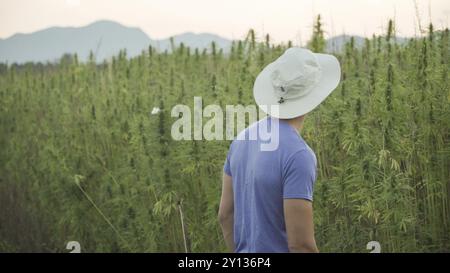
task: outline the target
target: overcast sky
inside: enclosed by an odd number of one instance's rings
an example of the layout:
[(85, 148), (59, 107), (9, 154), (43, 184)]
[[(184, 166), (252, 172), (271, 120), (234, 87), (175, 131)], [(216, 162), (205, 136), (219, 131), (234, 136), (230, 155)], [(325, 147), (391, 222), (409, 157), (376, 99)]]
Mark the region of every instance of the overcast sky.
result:
[[(164, 38), (184, 32), (210, 32), (229, 38), (242, 38), (250, 28), (254, 28), (258, 34), (269, 33), (277, 42), (290, 40), (304, 42), (310, 35), (313, 15), (319, 13), (323, 16), (326, 31), (329, 36), (341, 33), (367, 35), (384, 31), (388, 18), (395, 18), (398, 32), (402, 36), (412, 36), (418, 32), (414, 0), (218, 0), (0, 0), (0, 38), (6, 38), (18, 32), (28, 33), (52, 26), (83, 26), (101, 19), (113, 20), (125, 25), (139, 27), (152, 38)], [(423, 26), (429, 25), (430, 16), (436, 28), (449, 27), (450, 0), (416, 0)]]

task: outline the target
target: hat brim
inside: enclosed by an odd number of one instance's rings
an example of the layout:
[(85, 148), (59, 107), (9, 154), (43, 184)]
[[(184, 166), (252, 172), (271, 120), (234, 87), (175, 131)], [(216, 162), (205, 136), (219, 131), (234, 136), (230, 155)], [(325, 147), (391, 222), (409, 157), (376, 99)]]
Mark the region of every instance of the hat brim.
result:
[(272, 71), (274, 67), (272, 64), (267, 65), (256, 79), (253, 89), (254, 98), (258, 106), (265, 112), (272, 117), (286, 119), (301, 116), (311, 111), (319, 105), (339, 84), (341, 73), (339, 62), (333, 55), (314, 53), (322, 69), (322, 74), (317, 84), (309, 93), (304, 96), (297, 98), (285, 100), (282, 104), (278, 104), (279, 98), (275, 96), (270, 77)]

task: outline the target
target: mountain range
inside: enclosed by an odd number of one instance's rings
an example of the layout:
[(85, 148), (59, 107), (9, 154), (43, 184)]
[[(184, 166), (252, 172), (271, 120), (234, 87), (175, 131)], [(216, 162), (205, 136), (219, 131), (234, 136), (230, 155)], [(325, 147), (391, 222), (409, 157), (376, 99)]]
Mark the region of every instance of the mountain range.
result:
[[(147, 50), (150, 45), (157, 49), (160, 52), (171, 49), (171, 43), (170, 38), (160, 40), (151, 38), (139, 28), (130, 27), (124, 26), (116, 22), (103, 20), (95, 22), (83, 27), (53, 27), (27, 34), (19, 33), (5, 39), (0, 39), (0, 63), (8, 63), (43, 62), (54, 61), (60, 58), (66, 53), (77, 54), (80, 61), (84, 61), (88, 60), (91, 50), (95, 55), (96, 61), (102, 61), (115, 55), (122, 49), (126, 49), (128, 57), (132, 57), (140, 54), (143, 50)], [(197, 33), (188, 32), (183, 34), (172, 36), (175, 45), (183, 44), (192, 48), (197, 48), (201, 49), (210, 48), (212, 40), (215, 42), (218, 48), (222, 48), (225, 52), (229, 51), (232, 41), (214, 34), (208, 33)], [(350, 38), (350, 36), (341, 35), (327, 39), (327, 51), (339, 51)], [(364, 41), (363, 37), (355, 36), (355, 46), (362, 45)]]

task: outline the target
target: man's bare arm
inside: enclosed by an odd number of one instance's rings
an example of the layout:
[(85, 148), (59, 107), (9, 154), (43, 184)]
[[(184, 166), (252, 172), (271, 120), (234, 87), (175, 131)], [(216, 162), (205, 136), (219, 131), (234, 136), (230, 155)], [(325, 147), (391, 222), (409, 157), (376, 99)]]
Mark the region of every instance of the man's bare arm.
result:
[(318, 252), (318, 249), (316, 245), (314, 234), (313, 213), (312, 202), (302, 199), (284, 199), (284, 211), (289, 250), (291, 252)]
[(218, 213), (219, 220), (222, 230), (225, 242), (228, 248), (233, 253), (235, 249), (234, 240), (234, 235), (233, 231), (234, 225), (234, 201), (232, 183), (232, 177), (224, 173), (223, 175), (222, 192), (220, 205), (219, 210), (219, 215)]

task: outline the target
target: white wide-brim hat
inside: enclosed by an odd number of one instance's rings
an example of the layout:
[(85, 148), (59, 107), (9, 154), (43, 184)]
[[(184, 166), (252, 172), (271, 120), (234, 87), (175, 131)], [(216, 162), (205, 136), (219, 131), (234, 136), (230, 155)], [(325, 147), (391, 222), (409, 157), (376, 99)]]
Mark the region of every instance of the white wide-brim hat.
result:
[(295, 47), (288, 49), (276, 60), (265, 67), (255, 80), (253, 91), (254, 97), (257, 104), (264, 112), (273, 117), (285, 119), (301, 116), (311, 111), (319, 105), (339, 84), (341, 72), (339, 61), (332, 55), (326, 54), (314, 53), (307, 49)]

